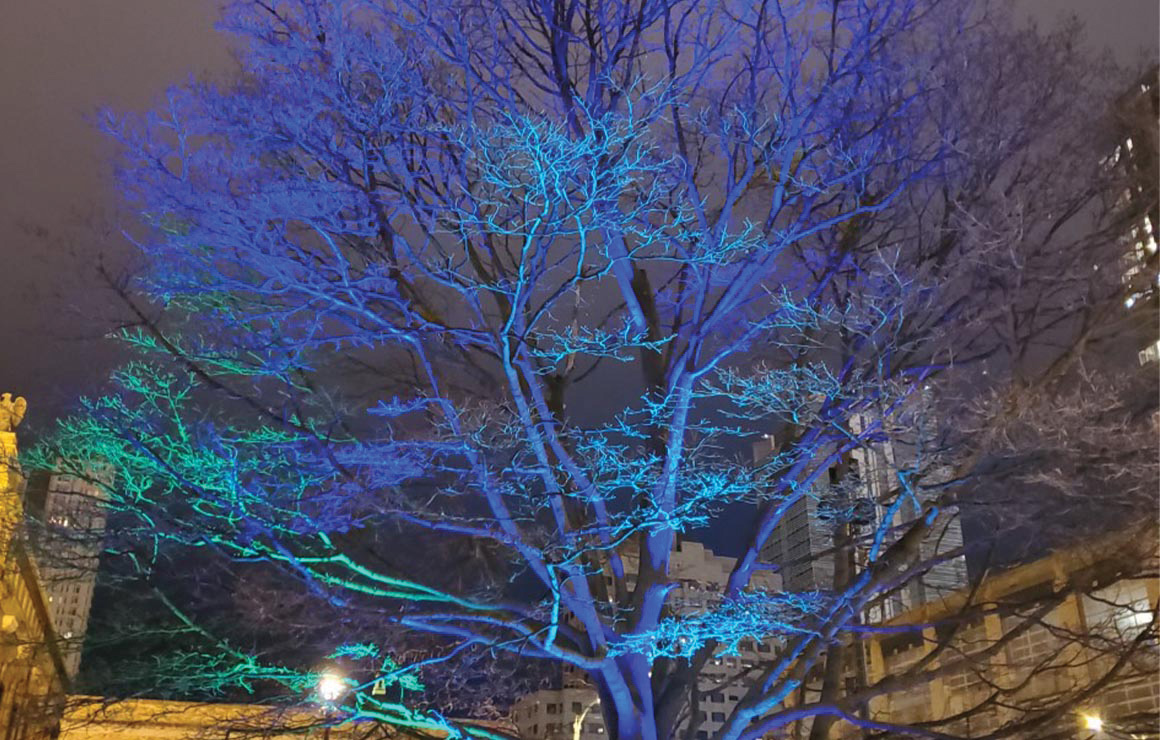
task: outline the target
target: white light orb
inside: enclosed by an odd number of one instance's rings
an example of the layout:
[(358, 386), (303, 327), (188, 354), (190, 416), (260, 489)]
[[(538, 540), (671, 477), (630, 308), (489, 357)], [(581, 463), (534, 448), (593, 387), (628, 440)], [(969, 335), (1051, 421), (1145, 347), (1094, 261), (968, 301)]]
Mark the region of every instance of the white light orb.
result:
[(319, 679), (317, 688), (318, 694), (323, 701), (330, 702), (335, 701), (342, 696), (346, 688), (345, 682), (341, 676), (332, 672), (326, 672), (321, 675)]

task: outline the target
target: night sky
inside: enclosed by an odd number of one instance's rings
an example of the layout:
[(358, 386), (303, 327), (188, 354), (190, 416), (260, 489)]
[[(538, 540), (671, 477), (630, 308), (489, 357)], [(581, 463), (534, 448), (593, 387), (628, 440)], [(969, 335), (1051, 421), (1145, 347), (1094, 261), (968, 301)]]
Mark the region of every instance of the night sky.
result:
[[(77, 394), (93, 390), (116, 361), (115, 350), (97, 338), (119, 319), (116, 303), (95, 276), (99, 259), (118, 271), (126, 265), (130, 252), (117, 236), (116, 198), (109, 184), (111, 147), (88, 121), (102, 105), (121, 110), (141, 110), (158, 101), (167, 86), (197, 76), (226, 74), (232, 65), (225, 39), (212, 30), (217, 3), (198, 0), (1, 0), (0, 7), (0, 231), (3, 271), (0, 287), (0, 389), (28, 397), (30, 430), (49, 423)], [(1160, 5), (1154, 0), (1024, 0), (1021, 7), (1045, 25), (1064, 14), (1075, 13), (1087, 24), (1091, 45), (1112, 48), (1121, 62), (1134, 67), (1157, 57)]]

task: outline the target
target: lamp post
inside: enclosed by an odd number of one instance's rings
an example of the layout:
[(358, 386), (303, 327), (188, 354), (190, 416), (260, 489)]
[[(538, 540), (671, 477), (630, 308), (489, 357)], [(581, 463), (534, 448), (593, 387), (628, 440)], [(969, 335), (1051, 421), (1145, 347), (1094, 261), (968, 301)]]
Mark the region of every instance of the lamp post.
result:
[(346, 690), (346, 682), (343, 676), (334, 670), (326, 670), (319, 677), (316, 689), (319, 698), (323, 702), (326, 725), (324, 731), (324, 740), (330, 740), (330, 722), (332, 714), (331, 710), (335, 703), (342, 697)]
[(1103, 724), (1102, 720), (1098, 715), (1090, 714), (1084, 714), (1081, 718), (1085, 729), (1095, 733), (1101, 732), (1103, 728)]

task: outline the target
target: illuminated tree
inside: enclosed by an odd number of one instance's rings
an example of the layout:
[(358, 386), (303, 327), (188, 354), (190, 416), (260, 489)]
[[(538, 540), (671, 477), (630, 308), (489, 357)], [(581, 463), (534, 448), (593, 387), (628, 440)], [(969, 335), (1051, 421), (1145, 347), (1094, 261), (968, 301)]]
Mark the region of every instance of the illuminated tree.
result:
[[(530, 3), (496, 0), (234, 2), (223, 23), (246, 42), (240, 80), (230, 86), (192, 85), (171, 92), (164, 107), (144, 118), (108, 116), (105, 127), (124, 145), (123, 188), (145, 220), (134, 236), (149, 266), (127, 295), (141, 322), (124, 336), (146, 358), (116, 374), (117, 393), (90, 402), (53, 439), (52, 454), (75, 464), (94, 458), (118, 471), (110, 505), (132, 518), (140, 568), (163, 551), (207, 550), (296, 595), (295, 609), (316, 611), (317, 654), (348, 665), (352, 683), (341, 712), (410, 726), (451, 726), (372, 689), (377, 679), (416, 689), (416, 675), (467, 658), (570, 665), (590, 677), (611, 737), (657, 739), (693, 731), (697, 678), (712, 657), (748, 639), (776, 642), (776, 657), (742, 678), (746, 695), (717, 733), (727, 739), (778, 734), (810, 717), (814, 736), (824, 737), (838, 720), (872, 731), (941, 736), (875, 719), (859, 709), (870, 694), (904, 691), (915, 682), (885, 681), (842, 698), (843, 656), (865, 630), (861, 616), (886, 594), (933, 567), (920, 545), (972, 502), (963, 497), (989, 468), (988, 443), (1010, 417), (985, 405), (960, 429), (939, 414), (939, 400), (981, 381), (997, 394), (1047, 392), (1078, 358), (1075, 328), (1087, 311), (1108, 310), (1122, 292), (1116, 276), (1089, 270), (1117, 249), (1092, 228), (1066, 244), (1055, 237), (1060, 218), (1088, 212), (1105, 180), (1091, 158), (1088, 184), (1053, 179), (1077, 95), (1099, 106), (1097, 68), (1071, 78), (1080, 62), (1067, 38), (1005, 33), (987, 8), (956, 2), (678, 2), (666, 0)], [(827, 590), (805, 594), (754, 586), (765, 545), (791, 505), (841, 481), (853, 452), (890, 443), (912, 450), (876, 504), (886, 511), (914, 510), (904, 525), (889, 515), (866, 527), (841, 500), (829, 502), (838, 553), (860, 553)], [(673, 611), (669, 563), (678, 538), (742, 503), (754, 512), (720, 605), (691, 616)], [(216, 656), (187, 655), (173, 673), (238, 685), (272, 680), (301, 695), (312, 678), (215, 636)], [(404, 632), (428, 635), (422, 661), (394, 663)], [(737, 454), (759, 432), (777, 442), (758, 466)], [(210, 635), (187, 610), (174, 606), (192, 632)], [(1047, 338), (1069, 349), (1036, 357)], [(1050, 371), (1030, 373), (1028, 354)]]

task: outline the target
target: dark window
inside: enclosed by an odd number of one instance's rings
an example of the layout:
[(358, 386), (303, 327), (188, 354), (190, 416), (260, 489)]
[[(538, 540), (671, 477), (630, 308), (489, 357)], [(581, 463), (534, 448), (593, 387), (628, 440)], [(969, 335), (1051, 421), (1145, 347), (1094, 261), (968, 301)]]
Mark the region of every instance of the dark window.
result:
[(725, 722), (725, 714), (722, 712), (713, 712), (711, 717), (714, 722)]
[(1001, 607), (1006, 606), (1025, 609), (1036, 606), (1043, 601), (1051, 598), (1055, 592), (1051, 581), (1047, 581), (1005, 596), (1000, 602)]
[(583, 707), (581, 702), (573, 702), (571, 707), (573, 713), (578, 715), (583, 712)]
[(882, 648), (883, 652), (886, 656), (890, 656), (920, 647), (923, 643), (923, 637), (920, 631), (907, 631), (900, 634), (893, 635), (882, 640)]
[(560, 710), (560, 705), (553, 703), (549, 703), (547, 706), (546, 711), (548, 715), (553, 715), (557, 714)]
[(976, 620), (958, 621), (945, 621), (937, 623), (935, 627), (937, 639), (941, 641), (948, 640), (958, 631), (965, 631), (982, 627), (983, 623), (983, 619), (974, 619)]

